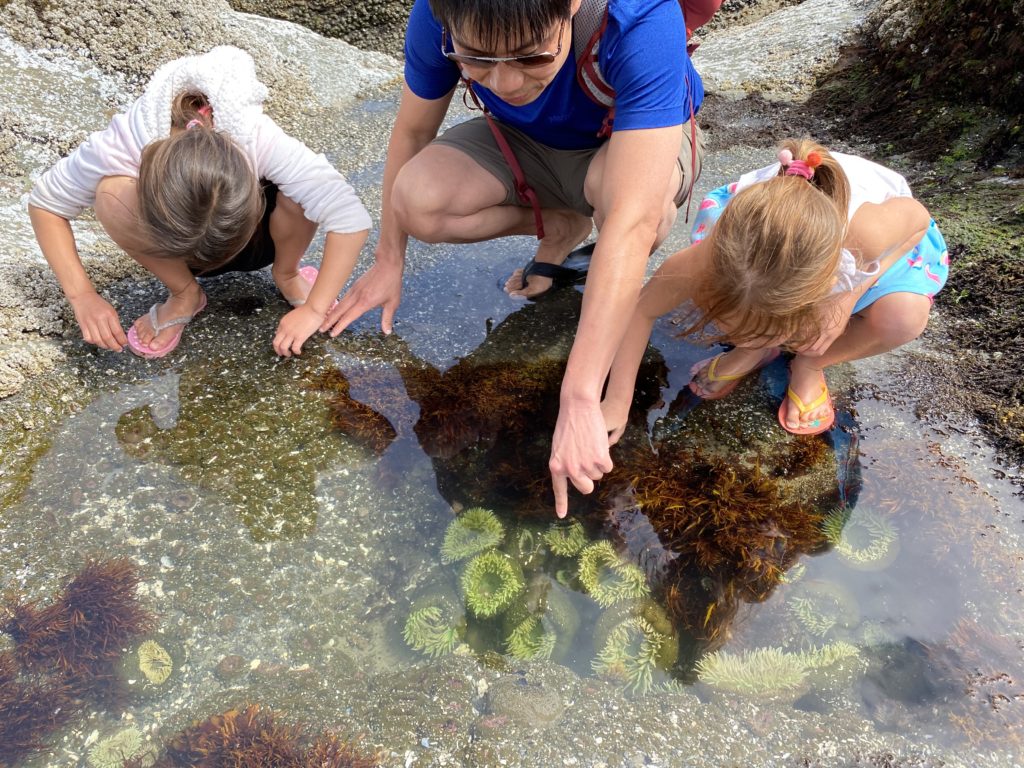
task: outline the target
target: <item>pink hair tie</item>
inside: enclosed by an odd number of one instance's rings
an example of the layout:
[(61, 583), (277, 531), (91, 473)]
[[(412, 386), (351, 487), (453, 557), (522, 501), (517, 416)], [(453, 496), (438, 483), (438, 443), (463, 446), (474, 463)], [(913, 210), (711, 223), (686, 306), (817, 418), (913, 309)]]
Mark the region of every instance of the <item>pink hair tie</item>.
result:
[(785, 175), (801, 176), (810, 182), (814, 174), (814, 169), (804, 161), (800, 160), (793, 160), (785, 170)]
[[(801, 176), (809, 181), (812, 179), (816, 165), (820, 164), (820, 157), (817, 163), (794, 160), (792, 153), (789, 149), (784, 149), (779, 151), (778, 158), (785, 175), (792, 175)], [(809, 155), (808, 160), (812, 160)]]
[(204, 122), (197, 118), (195, 118), (189, 121), (188, 121), (185, 127), (186, 130), (190, 130), (197, 127), (204, 127)]

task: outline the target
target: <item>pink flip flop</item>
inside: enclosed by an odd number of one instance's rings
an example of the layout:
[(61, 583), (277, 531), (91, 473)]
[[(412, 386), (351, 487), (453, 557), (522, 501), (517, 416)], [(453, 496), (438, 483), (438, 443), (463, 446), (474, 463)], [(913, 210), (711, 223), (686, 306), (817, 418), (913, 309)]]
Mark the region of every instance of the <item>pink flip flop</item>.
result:
[(162, 330), (176, 326), (178, 327), (174, 335), (166, 345), (158, 349), (154, 349), (142, 342), (137, 333), (134, 324), (127, 333), (128, 347), (133, 353), (148, 359), (156, 359), (164, 357), (175, 349), (179, 343), (185, 326), (193, 320), (207, 305), (207, 296), (203, 293), (198, 307), (192, 315), (177, 317), (162, 323), (158, 323), (157, 310), (158, 304), (152, 305), (148, 313), (149, 320), (154, 330), (155, 334), (159, 334)]
[[(301, 267), (298, 271), (299, 276), (303, 278), (312, 288), (318, 276), (319, 272), (318, 268), (310, 265), (306, 265)], [(306, 304), (305, 300), (287, 300), (292, 307), (298, 307)], [(336, 298), (327, 311), (330, 312), (339, 303)]]

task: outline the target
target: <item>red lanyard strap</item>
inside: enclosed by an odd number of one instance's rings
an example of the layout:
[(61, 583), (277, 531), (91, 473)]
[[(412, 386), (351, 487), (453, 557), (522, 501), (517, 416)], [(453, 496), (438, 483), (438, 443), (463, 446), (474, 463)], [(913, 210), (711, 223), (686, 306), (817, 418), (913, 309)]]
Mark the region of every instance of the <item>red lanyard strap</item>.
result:
[(477, 109), (481, 111), (486, 119), (497, 144), (513, 174), (515, 185), (515, 190), (520, 200), (529, 203), (533, 210), (538, 240), (545, 237), (541, 208), (535, 191), (526, 180), (525, 175), (511, 147), (487, 109), (479, 100), (472, 88), (472, 81), (463, 78), (468, 93)]

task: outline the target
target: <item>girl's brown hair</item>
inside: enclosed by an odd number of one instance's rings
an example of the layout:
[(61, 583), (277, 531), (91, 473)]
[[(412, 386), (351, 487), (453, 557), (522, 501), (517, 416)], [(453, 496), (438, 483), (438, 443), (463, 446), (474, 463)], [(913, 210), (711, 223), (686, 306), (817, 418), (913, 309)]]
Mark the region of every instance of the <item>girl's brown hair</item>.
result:
[(263, 215), (264, 199), (258, 178), (241, 149), (227, 135), (214, 131), (212, 113), (205, 95), (185, 93), (176, 98), (171, 107), (172, 136), (149, 143), (143, 150), (139, 166), (138, 187), (139, 215), (153, 256), (182, 259), (191, 267), (200, 271), (208, 271), (221, 266), (242, 250), (254, 233)]
[(832, 292), (846, 230), (850, 191), (845, 173), (828, 150), (810, 139), (788, 139), (779, 148), (790, 152), (793, 159), (817, 166), (809, 180), (799, 175), (787, 175), (784, 166), (777, 177), (742, 190), (727, 204), (709, 236), (710, 267), (698, 293), (702, 318), (684, 332), (695, 332), (714, 322), (722, 331), (720, 338), (742, 345), (780, 339), (794, 347), (817, 338), (828, 321), (826, 302)]

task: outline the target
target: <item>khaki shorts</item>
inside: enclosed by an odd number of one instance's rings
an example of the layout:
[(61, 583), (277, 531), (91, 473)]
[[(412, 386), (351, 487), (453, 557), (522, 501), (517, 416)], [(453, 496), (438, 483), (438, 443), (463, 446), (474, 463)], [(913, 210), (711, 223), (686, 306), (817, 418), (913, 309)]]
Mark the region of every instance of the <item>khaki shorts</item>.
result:
[[(534, 140), (518, 129), (498, 123), (523, 170), (527, 181), (536, 191), (542, 208), (574, 210), (587, 216), (593, 216), (593, 208), (584, 197), (584, 183), (590, 164), (600, 147), (577, 150), (562, 150), (549, 147)], [(478, 117), (454, 126), (435, 139), (434, 143), (449, 146), (464, 152), (502, 183), (507, 191), (503, 204), (526, 206), (530, 204), (517, 198), (513, 174), (494, 138), (485, 118)], [(688, 121), (682, 125), (683, 136), (677, 162), (682, 173), (682, 180), (674, 202), (678, 208), (685, 203), (696, 180), (700, 175), (706, 142), (698, 124)], [(692, 141), (695, 136), (696, 142), (695, 152)]]

